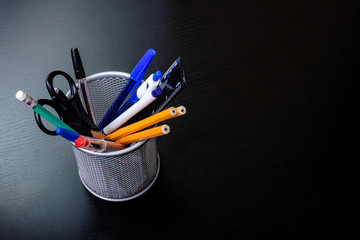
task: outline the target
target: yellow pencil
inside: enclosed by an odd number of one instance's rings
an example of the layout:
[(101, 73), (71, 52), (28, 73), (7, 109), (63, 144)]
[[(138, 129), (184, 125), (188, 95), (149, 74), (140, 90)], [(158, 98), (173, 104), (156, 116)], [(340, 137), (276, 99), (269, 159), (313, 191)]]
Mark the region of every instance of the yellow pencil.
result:
[(176, 108), (177, 114), (177, 116), (184, 115), (186, 112), (186, 108), (183, 106), (178, 107)]
[(140, 141), (155, 137), (164, 135), (169, 133), (170, 131), (170, 127), (167, 125), (161, 125), (163, 126), (156, 127), (136, 133), (129, 135), (123, 138), (121, 138), (115, 141), (116, 143), (125, 144), (129, 144), (131, 143)]
[(173, 118), (179, 116), (184, 115), (186, 112), (186, 108), (182, 106), (181, 106), (177, 108), (171, 107), (158, 113), (151, 116), (142, 120), (127, 126), (123, 127), (112, 133), (106, 136), (105, 139), (109, 140), (114, 141), (120, 138), (122, 138), (133, 133), (141, 130), (145, 128), (165, 120)]

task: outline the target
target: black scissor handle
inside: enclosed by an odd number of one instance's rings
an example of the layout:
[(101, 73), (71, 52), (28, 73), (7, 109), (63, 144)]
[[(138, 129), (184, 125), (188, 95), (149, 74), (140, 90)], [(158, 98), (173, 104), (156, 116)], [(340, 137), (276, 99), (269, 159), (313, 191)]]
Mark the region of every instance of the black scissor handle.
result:
[[(57, 113), (58, 114), (60, 119), (63, 120), (62, 115), (60, 111), (59, 107), (54, 101), (45, 99), (40, 99), (37, 101), (41, 106), (46, 105), (47, 105), (53, 108)], [(34, 112), (34, 114), (35, 120), (39, 128), (45, 133), (49, 135), (57, 135), (56, 131), (52, 131), (47, 129), (43, 124), (41, 118), (41, 116), (36, 112)]]
[[(77, 88), (75, 83), (71, 77), (71, 76), (66, 73), (62, 71), (57, 70), (52, 72), (47, 76), (47, 77), (45, 81), (47, 89), (51, 97), (54, 101), (62, 101), (66, 102), (73, 98), (77, 93)], [(57, 76), (60, 75), (64, 77), (67, 81), (69, 85), (71, 94), (71, 96), (69, 99), (64, 97), (64, 94), (58, 94), (58, 92), (56, 92), (53, 85), (53, 81), (56, 76)]]

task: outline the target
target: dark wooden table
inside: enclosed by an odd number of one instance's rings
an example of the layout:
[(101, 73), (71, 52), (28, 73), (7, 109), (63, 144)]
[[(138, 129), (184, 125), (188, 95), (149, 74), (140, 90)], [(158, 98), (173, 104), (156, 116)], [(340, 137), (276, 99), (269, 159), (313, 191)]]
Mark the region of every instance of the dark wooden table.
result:
[[(262, 239), (273, 237), (280, 239), (323, 239), (330, 236), (340, 239), (353, 239), (359, 231), (355, 221), (359, 219), (359, 185), (355, 183), (358, 173), (355, 165), (358, 161), (358, 126), (355, 79), (359, 79), (359, 10), (354, 1), (160, 1), (2, 1), (0, 3), (0, 96), (1, 100), (0, 203), (0, 239)], [(174, 101), (172, 105), (185, 105), (188, 111), (186, 116), (168, 122), (172, 130), (170, 135), (158, 138), (158, 151), (161, 157), (161, 168), (159, 177), (149, 191), (134, 200), (120, 203), (109, 202), (96, 198), (84, 188), (79, 178), (76, 162), (70, 144), (62, 139), (43, 134), (35, 124), (32, 111), (17, 101), (14, 96), (19, 88), (37, 99), (48, 98), (44, 83), (45, 76), (51, 71), (57, 69), (73, 74), (70, 52), (71, 47), (79, 47), (87, 75), (110, 70), (129, 72), (148, 48), (154, 48), (157, 53), (146, 74), (159, 70), (165, 71), (178, 56), (182, 57), (188, 84)]]

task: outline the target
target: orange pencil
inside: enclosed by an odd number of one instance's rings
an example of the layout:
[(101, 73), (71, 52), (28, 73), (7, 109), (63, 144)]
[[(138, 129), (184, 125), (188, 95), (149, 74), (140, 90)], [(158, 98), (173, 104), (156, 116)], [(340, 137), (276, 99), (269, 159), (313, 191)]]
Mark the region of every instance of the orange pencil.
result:
[(177, 114), (177, 116), (184, 115), (186, 112), (186, 108), (183, 106), (178, 107), (176, 108)]
[(155, 137), (164, 135), (169, 133), (170, 131), (170, 127), (167, 125), (161, 125), (163, 126), (156, 127), (146, 130), (135, 133), (119, 139), (115, 141), (116, 143), (123, 144), (129, 144), (131, 143), (140, 141)]
[(123, 127), (112, 133), (106, 136), (105, 139), (109, 140), (114, 141), (120, 138), (122, 138), (133, 133), (155, 124), (178, 116), (184, 115), (186, 112), (186, 108), (182, 106), (181, 106), (177, 108), (171, 107), (158, 113), (151, 116), (142, 120), (127, 126)]

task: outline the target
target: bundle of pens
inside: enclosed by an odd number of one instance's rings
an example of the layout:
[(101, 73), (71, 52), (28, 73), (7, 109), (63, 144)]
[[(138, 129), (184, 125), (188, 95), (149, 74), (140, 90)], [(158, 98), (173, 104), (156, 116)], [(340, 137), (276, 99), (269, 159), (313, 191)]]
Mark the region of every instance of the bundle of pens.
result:
[[(96, 122), (87, 84), (92, 76), (86, 77), (78, 50), (73, 47), (71, 53), (77, 84), (67, 73), (60, 71), (53, 71), (46, 78), (46, 86), (52, 100), (44, 99), (35, 100), (21, 90), (16, 93), (16, 98), (34, 110), (35, 119), (40, 129), (45, 133), (51, 135), (59, 135), (72, 142), (76, 147), (95, 152), (110, 152), (125, 149), (133, 143), (170, 133), (170, 127), (166, 125), (157, 126), (157, 124), (169, 119), (184, 115), (186, 111), (185, 106), (165, 108), (174, 97), (186, 84), (184, 73), (179, 56), (176, 60), (164, 74), (158, 71), (151, 75), (143, 82), (143, 77), (156, 52), (150, 48), (141, 59), (129, 76), (126, 83), (98, 124)], [(63, 76), (67, 81), (71, 90), (67, 94), (53, 86), (53, 79), (59, 75)], [(42, 124), (41, 116), (56, 127), (55, 131), (49, 130)], [(59, 118), (42, 106), (46, 104), (56, 111)]]

